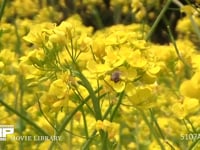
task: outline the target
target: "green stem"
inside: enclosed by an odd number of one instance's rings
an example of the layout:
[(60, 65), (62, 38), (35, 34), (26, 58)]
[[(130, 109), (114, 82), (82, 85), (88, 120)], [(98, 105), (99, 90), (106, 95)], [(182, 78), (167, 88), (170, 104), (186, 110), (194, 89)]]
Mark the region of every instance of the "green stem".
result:
[(114, 22), (115, 24), (119, 24), (121, 20), (119, 19), (121, 19), (122, 9), (122, 5), (118, 4), (119, 5), (115, 5), (114, 10), (114, 15), (113, 19), (114, 17)]
[(193, 26), (194, 31), (196, 34), (199, 40), (200, 40), (200, 30), (192, 15), (189, 16), (191, 22), (192, 28)]
[[(160, 135), (164, 141), (165, 139), (165, 137), (156, 119), (154, 115), (153, 109), (150, 109), (150, 111), (151, 117), (153, 121), (155, 123), (156, 129), (157, 127), (159, 134), (160, 132)], [(175, 150), (176, 149), (172, 146), (174, 145), (172, 145), (167, 141), (164, 142), (169, 145), (171, 149), (171, 150)]]
[(197, 139), (197, 140), (192, 143), (188, 149), (189, 150), (195, 150), (195, 148), (194, 148), (196, 145), (200, 140), (200, 138)]
[[(71, 147), (73, 149), (72, 145), (73, 147), (72, 140), (72, 134), (69, 134), (69, 138), (68, 143), (69, 147)], [(74, 133), (73, 132), (73, 121), (74, 123), (73, 117), (70, 121), (70, 132)]]
[[(19, 75), (19, 92), (18, 90), (19, 98), (19, 104), (17, 104), (19, 107), (19, 113), (22, 114), (24, 113), (23, 104), (24, 87), (24, 80), (22, 75)], [(19, 58), (21, 55), (21, 39), (18, 31), (18, 27), (15, 21), (14, 23), (15, 31), (16, 39), (15, 50), (18, 55)], [(24, 130), (24, 126), (23, 119), (21, 118), (19, 118), (19, 132), (21, 136), (23, 131)], [(23, 143), (21, 140), (19, 144), (19, 149), (22, 150), (24, 149)], [(18, 99), (15, 101), (18, 102)]]
[(22, 54), (21, 49), (21, 38), (18, 31), (18, 27), (16, 23), (17, 22), (14, 22), (15, 32), (16, 37), (17, 41), (16, 39), (15, 49), (16, 53), (20, 56), (21, 56), (21, 52)]
[(103, 28), (104, 25), (103, 24), (102, 20), (98, 11), (98, 9), (92, 9), (92, 14), (94, 17), (96, 23), (96, 27), (99, 29)]
[(8, 105), (1, 99), (0, 98), (0, 103), (7, 109), (15, 114), (25, 121), (36, 129), (41, 135), (45, 136), (49, 136), (46, 132), (31, 120), (14, 109)]
[(186, 128), (189, 133), (191, 132), (188, 126), (187, 125), (186, 120), (184, 119), (182, 120)]
[(85, 100), (76, 107), (69, 115), (69, 116), (66, 117), (63, 121), (61, 125), (58, 130), (57, 135), (58, 137), (62, 132), (62, 130), (63, 132), (66, 126), (77, 112), (81, 109), (86, 102), (90, 100), (90, 96), (88, 96)]
[(80, 79), (81, 79), (84, 86), (87, 90), (88, 91), (90, 96), (92, 100), (93, 108), (94, 108), (95, 116), (96, 120), (102, 120), (102, 116), (99, 102), (99, 99), (96, 95), (93, 89), (92, 88), (91, 84), (90, 83), (87, 79), (82, 73), (78, 66), (75, 64), (77, 67), (76, 67), (79, 73), (79, 75), (78, 73)]
[(108, 133), (102, 130), (99, 131), (101, 136), (102, 148), (100, 149), (104, 150), (108, 150), (108, 140), (109, 142), (108, 137)]
[[(83, 105), (87, 103), (90, 99), (90, 95), (86, 97), (84, 101), (81, 102), (83, 103), (81, 103), (67, 116), (66, 117), (63, 121), (61, 125), (58, 129), (56, 135), (57, 136), (58, 136), (64, 131), (66, 126), (77, 112), (83, 107)], [(53, 142), (52, 142), (49, 149), (51, 150), (53, 147), (55, 143)], [(102, 89), (100, 88), (96, 90), (95, 93), (99, 91), (100, 90)]]
[[(75, 88), (74, 92), (75, 94), (78, 98), (81, 103), (84, 99), (81, 94), (76, 85)], [(94, 112), (90, 106), (86, 103), (86, 105), (89, 110), (92, 114), (93, 116), (94, 114)]]
[(193, 131), (193, 133), (197, 133), (196, 129), (195, 128), (189, 118), (186, 118), (186, 119), (190, 125)]
[(93, 132), (90, 137), (84, 144), (81, 149), (82, 150), (88, 150), (90, 144), (96, 135), (97, 131), (96, 130), (94, 131)]
[[(84, 127), (86, 138), (87, 140), (88, 138), (88, 128), (87, 124), (86, 115), (82, 106), (81, 109), (80, 108), (83, 118)], [(75, 93), (80, 101), (80, 102), (84, 101), (84, 99), (81, 94), (77, 88), (76, 86), (75, 88), (77, 92), (77, 94), (75, 91)], [(86, 102), (86, 105), (90, 108), (87, 104)]]
[(124, 90), (122, 93), (121, 91), (118, 102), (113, 111), (111, 115), (110, 120), (111, 122), (113, 120), (116, 113), (122, 101), (122, 99), (124, 95)]
[[(108, 116), (112, 110), (113, 106), (113, 104), (110, 104), (108, 108), (104, 114), (104, 116)], [(105, 119), (103, 116), (103, 121)], [(111, 120), (110, 119), (110, 121), (111, 121)]]
[(37, 96), (37, 100), (39, 109), (41, 113), (46, 120), (51, 126), (54, 130), (56, 130), (57, 133), (57, 130), (55, 126), (54, 126), (52, 122), (51, 124), (51, 122), (43, 111), (41, 105), (41, 103), (40, 103), (38, 95)]
[(171, 41), (173, 44), (178, 57), (184, 64), (186, 63), (182, 57), (180, 53), (176, 44), (176, 42), (174, 38), (169, 25), (167, 25), (167, 28)]
[(147, 118), (143, 110), (137, 109), (141, 112), (140, 113), (142, 116), (145, 122), (149, 128), (149, 129), (153, 135), (157, 142), (160, 146), (161, 150), (165, 150), (165, 149), (158, 136), (155, 130), (154, 129), (154, 128)]
[(185, 73), (187, 78), (190, 78), (191, 74), (190, 76), (190, 71), (191, 69), (189, 65), (188, 65), (186, 61), (185, 61), (180, 53), (176, 44), (176, 42), (173, 36), (169, 25), (167, 25), (167, 29), (172, 43), (174, 47), (178, 57), (183, 64), (184, 64), (185, 68)]
[(163, 18), (164, 14), (168, 8), (172, 0), (167, 0), (167, 1), (164, 7), (161, 11), (157, 18), (153, 24), (149, 32), (146, 37), (147, 42), (149, 39), (150, 39), (156, 28), (161, 19)]
[(72, 60), (73, 65), (75, 66), (75, 70), (77, 71), (77, 75), (81, 80), (82, 81), (81, 84), (82, 85), (86, 88), (89, 94), (92, 101), (93, 106), (95, 114), (95, 119), (98, 120), (102, 120), (101, 107), (100, 109), (99, 99), (96, 95), (90, 83), (87, 79), (82, 73), (82, 72), (79, 67), (72, 55), (70, 55), (70, 56)]
[(5, 8), (7, 1), (8, 0), (2, 0), (1, 6), (0, 9), (0, 22), (2, 18), (2, 17), (4, 13)]
[[(23, 79), (23, 78), (20, 74), (19, 79), (19, 87), (20, 87), (19, 91), (20, 89), (19, 94), (19, 110), (20, 114), (23, 114), (24, 112), (23, 105), (23, 101), (24, 89), (23, 84), (24, 86)], [(23, 120), (20, 116), (19, 121), (19, 127), (20, 125), (19, 132), (21, 136), (24, 129), (23, 126), (24, 126), (23, 123)], [(19, 146), (20, 150), (23, 150), (23, 146), (24, 148), (23, 143), (21, 140)]]
[(148, 110), (150, 111), (151, 117), (157, 128), (163, 140), (165, 140), (165, 138), (161, 129), (154, 115), (154, 113), (152, 109)]
[[(84, 144), (85, 145), (83, 145), (81, 150), (85, 150), (88, 149), (88, 148), (90, 144), (94, 138), (97, 132), (96, 130), (94, 131), (93, 131), (92, 135), (90, 137)], [(110, 106), (106, 112), (103, 116), (102, 120), (103, 119), (104, 121), (105, 117), (106, 119), (109, 114), (109, 111), (108, 110), (109, 110), (113, 107), (111, 106)], [(103, 95), (98, 98), (100, 99), (104, 96), (106, 95)]]
[(83, 120), (85, 133), (85, 134), (87, 140), (89, 136), (88, 133), (88, 127), (86, 117), (86, 115), (82, 107), (81, 110), (83, 116)]

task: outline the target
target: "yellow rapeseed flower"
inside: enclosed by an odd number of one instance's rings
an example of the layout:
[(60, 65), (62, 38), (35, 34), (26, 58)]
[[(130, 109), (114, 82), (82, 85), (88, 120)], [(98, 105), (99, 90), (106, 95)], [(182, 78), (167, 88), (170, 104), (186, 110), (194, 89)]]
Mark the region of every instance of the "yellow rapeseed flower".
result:
[(31, 43), (36, 45), (37, 46), (42, 46), (40, 47), (44, 46), (44, 44), (48, 41), (48, 37), (52, 32), (52, 30), (55, 26), (55, 24), (51, 23), (45, 23), (47, 22), (39, 24), (38, 24), (34, 26), (33, 27), (31, 31), (30, 30), (29, 34), (23, 37), (24, 40)]
[(117, 140), (118, 140), (117, 133), (118, 135), (119, 129), (119, 124), (114, 122), (111, 122), (107, 120), (100, 121), (102, 120), (97, 120), (96, 125), (96, 129), (97, 131), (102, 130), (106, 132), (108, 132), (108, 136), (110, 140), (116, 139)]
[(62, 80), (60, 79), (58, 79), (53, 82), (52, 83), (50, 86), (48, 93), (50, 95), (57, 97), (59, 99), (61, 99), (65, 97), (67, 91), (67, 87), (66, 83)]
[(144, 107), (148, 108), (154, 106), (156, 103), (156, 94), (154, 92), (152, 87), (150, 86), (143, 86), (135, 87), (135, 89), (130, 89), (131, 87), (130, 85), (126, 90), (133, 90), (133, 92), (129, 92), (129, 94), (128, 98), (133, 105), (133, 106), (138, 107)]
[(200, 71), (196, 72), (190, 80), (187, 80), (182, 83), (180, 87), (180, 90), (181, 94), (188, 97), (200, 99), (199, 90), (200, 92), (200, 72), (198, 72)]
[(177, 118), (182, 119), (183, 119), (190, 114), (195, 113), (199, 108), (199, 100), (194, 98), (185, 97), (183, 100), (183, 102), (178, 102), (174, 104), (173, 104), (172, 108), (172, 112), (174, 113)]
[(147, 60), (146, 59), (142, 54), (140, 51), (141, 50), (137, 50), (133, 52), (132, 52), (131, 56), (129, 60), (127, 60), (129, 64), (133, 67), (142, 68), (147, 64)]

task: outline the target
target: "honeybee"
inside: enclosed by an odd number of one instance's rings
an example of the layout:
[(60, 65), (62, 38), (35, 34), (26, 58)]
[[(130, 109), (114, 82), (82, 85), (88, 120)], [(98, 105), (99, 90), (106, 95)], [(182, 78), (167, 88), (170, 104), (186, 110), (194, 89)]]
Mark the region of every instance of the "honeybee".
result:
[(111, 76), (111, 80), (115, 82), (116, 83), (120, 81), (121, 79), (120, 80), (121, 72), (119, 71), (115, 71), (113, 72), (112, 72)]

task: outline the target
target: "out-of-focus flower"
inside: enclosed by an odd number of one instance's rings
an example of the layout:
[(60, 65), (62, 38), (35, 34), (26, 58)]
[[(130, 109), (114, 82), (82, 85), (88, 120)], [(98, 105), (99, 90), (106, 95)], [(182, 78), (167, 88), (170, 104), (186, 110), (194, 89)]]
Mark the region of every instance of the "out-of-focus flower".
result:
[(49, 22), (47, 21), (57, 22), (61, 20), (62, 16), (62, 14), (54, 9), (53, 7), (45, 7), (41, 9), (40, 10), (36, 16), (35, 17), (35, 21), (39, 23), (42, 22)]
[(127, 95), (128, 100), (132, 103), (133, 106), (138, 107), (146, 108), (155, 106), (156, 104), (156, 94), (154, 90), (154, 87), (152, 86), (141, 86), (135, 87), (130, 84), (126, 87), (125, 91), (127, 91), (128, 97)]
[(146, 13), (146, 11), (145, 7), (144, 7), (142, 2), (139, 0), (132, 0), (132, 5), (131, 3), (132, 8), (132, 12), (136, 14), (135, 15), (136, 20), (140, 21), (140, 20), (144, 19), (142, 18), (145, 17)]
[(199, 71), (195, 73), (190, 80), (187, 80), (182, 83), (180, 87), (180, 90), (181, 94), (188, 97), (200, 99), (199, 91), (200, 89), (200, 73)]
[(67, 90), (67, 86), (65, 82), (63, 80), (59, 79), (57, 80), (55, 80), (50, 86), (48, 93), (49, 95), (54, 96), (59, 99), (61, 99), (65, 97)]
[(117, 135), (119, 131), (119, 124), (114, 122), (111, 122), (107, 120), (100, 121), (102, 120), (97, 120), (96, 125), (96, 129), (97, 131), (102, 130), (109, 133), (108, 134), (109, 139), (110, 139), (112, 140), (117, 138), (118, 139)]
[(193, 6), (189, 5), (185, 5), (181, 7), (181, 12), (184, 12), (187, 16), (191, 16), (195, 11), (195, 8)]
[[(23, 17), (35, 15), (39, 10), (39, 2), (36, 0), (29, 0), (25, 1), (21, 0), (17, 0), (13, 1), (11, 5), (13, 6), (10, 8), (14, 8), (14, 10), (10, 9), (13, 11), (18, 15)], [(22, 4), (23, 2), (23, 6)]]
[(195, 98), (193, 98), (185, 97), (182, 101), (184, 102), (178, 102), (174, 104), (173, 103), (172, 110), (173, 112), (176, 116), (177, 117), (180, 119), (183, 119), (190, 114), (195, 113), (198, 109), (199, 111), (199, 100)]

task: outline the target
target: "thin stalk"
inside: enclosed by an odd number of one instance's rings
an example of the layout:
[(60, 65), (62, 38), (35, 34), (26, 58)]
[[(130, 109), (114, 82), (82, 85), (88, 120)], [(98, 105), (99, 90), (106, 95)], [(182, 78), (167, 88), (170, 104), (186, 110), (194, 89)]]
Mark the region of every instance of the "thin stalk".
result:
[(189, 118), (186, 118), (186, 119), (190, 125), (194, 133), (198, 133), (197, 132), (195, 128)]
[[(122, 144), (122, 139), (123, 131), (122, 133), (123, 129), (122, 131), (123, 128), (121, 124), (120, 123), (119, 134), (119, 139), (118, 146), (118, 150), (122, 150), (122, 146), (123, 142)], [(137, 149), (137, 148), (136, 147), (136, 149)]]
[(116, 5), (115, 4), (114, 11), (114, 15), (113, 19), (114, 17), (114, 22), (115, 24), (119, 24), (119, 23), (121, 20), (122, 9), (122, 5), (120, 4)]
[(91, 45), (90, 48), (92, 55), (94, 61), (97, 62), (97, 60), (92, 47)]
[(102, 130), (99, 131), (101, 136), (102, 148), (100, 149), (104, 150), (108, 150), (108, 140), (109, 142), (108, 137), (108, 133)]
[[(87, 79), (82, 73), (82, 72), (79, 67), (74, 58), (72, 57), (74, 56), (70, 56), (72, 60), (73, 65), (74, 65), (77, 72), (77, 76), (78, 76), (82, 83), (81, 83), (87, 90), (89, 94), (92, 101), (93, 107), (95, 114), (95, 119), (98, 120), (102, 120), (102, 115), (99, 101), (99, 97), (97, 97), (90, 83)], [(107, 142), (106, 144), (107, 139), (107, 137), (105, 141), (105, 132), (101, 131), (103, 132), (100, 132), (101, 137), (103, 146), (103, 149), (107, 149)], [(68, 121), (67, 117), (65, 121), (64, 119), (64, 123), (61, 129), (62, 130), (58, 130), (58, 135), (60, 135), (63, 130), (68, 122)], [(50, 147), (51, 150), (53, 147), (53, 142)], [(78, 108), (78, 110), (80, 110), (82, 106), (79, 109), (78, 106), (75, 110)]]
[[(75, 85), (75, 90), (73, 90), (76, 95), (78, 98), (81, 103), (84, 99), (81, 94), (77, 87)], [(86, 103), (86, 105), (89, 110), (92, 114), (93, 115), (95, 115), (94, 112), (90, 106)]]
[(177, 150), (173, 147), (172, 143), (171, 145), (168, 141), (165, 141), (166, 145), (167, 143), (171, 149), (172, 150)]
[(40, 111), (43, 116), (46, 120), (51, 126), (53, 129), (57, 131), (57, 130), (53, 124), (52, 122), (51, 124), (51, 122), (43, 111), (41, 105), (40, 100), (39, 102), (38, 94), (37, 96), (37, 100), (39, 108)]
[[(113, 104), (110, 104), (108, 108), (104, 114), (104, 116), (108, 116), (109, 113), (110, 115), (111, 110), (112, 112)], [(103, 116), (103, 121), (105, 119)]]
[[(94, 131), (93, 131), (92, 135), (90, 137), (84, 144), (85, 145), (83, 145), (81, 150), (85, 150), (88, 149), (88, 148), (90, 144), (94, 138), (97, 132), (96, 130)], [(113, 107), (109, 107), (105, 114), (104, 114), (102, 119), (103, 119), (104, 121), (105, 117), (106, 119), (109, 114), (108, 110), (109, 110)], [(103, 94), (101, 97), (104, 96)]]
[(116, 113), (122, 101), (122, 99), (124, 95), (124, 90), (122, 93), (121, 91), (118, 102), (113, 111), (111, 115), (110, 120), (111, 122), (113, 120)]
[(5, 8), (7, 1), (8, 0), (2, 0), (1, 6), (0, 9), (0, 22), (2, 18), (2, 17), (4, 13)]
[(141, 112), (140, 113), (142, 116), (145, 122), (149, 128), (149, 129), (153, 135), (159, 145), (160, 146), (161, 150), (165, 150), (165, 149), (158, 136), (154, 129), (154, 128), (147, 118), (143, 110), (137, 109)]
[(174, 38), (171, 30), (169, 25), (167, 25), (167, 29), (172, 43), (174, 46), (176, 53), (178, 57), (183, 63), (183, 64), (187, 65), (183, 58), (182, 59), (182, 55), (180, 53), (176, 44), (176, 42)]
[(199, 40), (200, 40), (200, 30), (192, 15), (190, 15), (189, 18), (191, 22), (192, 28), (193, 26), (194, 31), (196, 34)]
[(99, 13), (98, 9), (92, 9), (92, 13), (96, 22), (96, 25), (98, 29), (100, 29), (104, 27), (102, 20)]
[(81, 149), (82, 150), (88, 150), (89, 148), (89, 146), (92, 141), (96, 135), (97, 131), (96, 130), (94, 131), (93, 132), (90, 137), (84, 144)]
[(79, 75), (78, 73), (80, 79), (81, 79), (84, 86), (87, 90), (89, 93), (92, 100), (92, 102), (95, 114), (95, 119), (98, 120), (102, 120), (102, 116), (100, 107), (99, 100), (94, 91), (90, 83), (87, 79), (82, 73), (78, 66), (77, 67), (76, 62), (75, 64), (77, 69), (79, 73)]
[(167, 1), (164, 7), (161, 11), (157, 18), (153, 24), (149, 32), (146, 37), (147, 42), (148, 41), (154, 32), (158, 24), (162, 18), (163, 18), (164, 14), (168, 8), (172, 0), (167, 0)]
[(17, 22), (14, 22), (15, 32), (16, 37), (17, 41), (16, 39), (15, 49), (16, 53), (20, 56), (21, 56), (21, 52), (22, 54), (21, 49), (21, 38), (18, 31), (18, 27), (16, 23)]
[(155, 125), (158, 130), (158, 132), (159, 132), (161, 137), (165, 142), (167, 144), (171, 147), (171, 150), (175, 150), (176, 149), (172, 146), (174, 145), (171, 145), (167, 140), (166, 142), (165, 137), (156, 119), (154, 115), (154, 113), (152, 109), (148, 110), (150, 111), (151, 117), (153, 121), (155, 124)]
[[(87, 98), (74, 109), (63, 121), (61, 125), (58, 129), (56, 135), (57, 136), (59, 136), (65, 129), (65, 128), (70, 121), (71, 121), (73, 117), (83, 106), (86, 102), (90, 100), (90, 99), (89, 95)], [(52, 142), (49, 148), (49, 150), (52, 150), (55, 144), (56, 143)]]
[(188, 126), (187, 125), (185, 118), (184, 120), (183, 118), (183, 122), (186, 128), (189, 133), (191, 132)]
[[(69, 138), (68, 142), (69, 148), (70, 146), (73, 150), (72, 138), (72, 135), (70, 134), (69, 133)], [(70, 121), (70, 132), (73, 132), (73, 121), (74, 123), (73, 117)]]
[[(66, 126), (77, 112), (83, 107), (83, 105), (87, 103), (90, 99), (90, 95), (86, 97), (84, 101), (81, 102), (83, 103), (81, 103), (67, 116), (66, 117), (63, 121), (61, 125), (60, 126), (57, 131), (56, 136), (58, 136), (64, 131)], [(49, 149), (50, 150), (53, 148), (54, 144), (53, 142), (52, 142)], [(102, 89), (100, 87), (99, 89), (95, 91), (95, 93), (99, 91), (100, 90)]]
[(196, 138), (198, 139), (192, 143), (188, 149), (189, 150), (196, 150), (194, 148), (196, 145), (200, 140), (200, 138)]
[(71, 50), (72, 59), (74, 60), (75, 58), (76, 53), (75, 55), (76, 51), (75, 52), (74, 54), (74, 49), (73, 40), (71, 36), (70, 38)]
[(80, 79), (82, 81), (81, 85), (83, 85), (85, 87), (89, 94), (92, 101), (93, 106), (95, 114), (95, 119), (98, 120), (102, 120), (101, 107), (100, 109), (99, 99), (96, 95), (90, 83), (87, 79), (82, 73), (82, 72), (76, 62), (72, 55), (70, 55), (70, 56), (72, 60), (73, 65), (75, 66), (75, 70), (77, 71), (77, 75)]
[(86, 139), (86, 137), (84, 136), (73, 133), (69, 130), (65, 130), (67, 129), (63, 130), (67, 133), (71, 134), (73, 136), (80, 137), (78, 138)]
[(86, 117), (86, 115), (82, 107), (81, 111), (83, 116), (83, 120), (85, 133), (86, 139), (90, 138), (89, 137), (88, 131), (88, 127)]
[[(18, 104), (17, 104), (19, 107), (19, 113), (22, 114), (24, 113), (23, 104), (24, 88), (24, 80), (22, 75), (19, 75), (19, 80), (18, 85), (19, 83), (19, 88), (18, 93), (17, 91), (18, 96), (15, 97), (17, 97), (16, 102), (18, 102)], [(15, 50), (18, 55), (19, 58), (21, 55), (21, 39), (18, 31), (18, 27), (16, 23), (17, 22), (14, 22), (15, 32), (16, 39)], [(23, 131), (24, 130), (24, 126), (23, 119), (21, 118), (19, 118), (19, 132), (21, 136)], [(21, 140), (19, 144), (19, 149), (22, 150), (24, 149), (23, 143)], [(19, 95), (19, 99), (18, 98)]]
[[(20, 74), (19, 81), (20, 79), (19, 84), (20, 89), (18, 90), (20, 90), (19, 93), (19, 110), (20, 114), (23, 114), (24, 113), (23, 106), (23, 101), (24, 89), (23, 85), (24, 85), (22, 76)], [(23, 120), (20, 116), (19, 121), (19, 127), (20, 125), (19, 131), (20, 135), (22, 135), (23, 129), (23, 125), (24, 127), (23, 122)], [(21, 140), (19, 146), (20, 150), (23, 150), (24, 149), (23, 146), (24, 148), (23, 143)]]
[(167, 29), (172, 43), (174, 47), (178, 57), (183, 64), (184, 64), (185, 68), (186, 77), (189, 78), (190, 76), (190, 72), (189, 72), (191, 68), (190, 67), (187, 63), (183, 58), (179, 51), (177, 46), (176, 43), (176, 42), (173, 36), (170, 28), (168, 24), (167, 26)]
[[(88, 127), (86, 117), (86, 115), (84, 111), (83, 107), (80, 109), (83, 117), (84, 128), (86, 137), (88, 140)], [(75, 91), (75, 94), (79, 97), (77, 98), (81, 101), (80, 102), (84, 100), (84, 99), (79, 91), (77, 87), (75, 87), (75, 88), (77, 92), (77, 94)], [(90, 110), (91, 108), (89, 106), (89, 104), (88, 106), (86, 102), (86, 106), (87, 105)]]
[(36, 130), (37, 131), (42, 135), (45, 136), (50, 136), (45, 132), (47, 131), (45, 131), (36, 124), (31, 120), (14, 109), (8, 105), (1, 99), (0, 98), (0, 103), (7, 109), (15, 114), (28, 123), (29, 125), (33, 126)]
[(81, 109), (86, 102), (90, 100), (90, 96), (87, 96), (89, 97), (85, 97), (87, 98), (75, 108), (69, 115), (69, 116), (66, 117), (63, 121), (61, 125), (58, 130), (57, 135), (58, 137), (62, 132), (62, 130), (63, 132), (66, 126), (77, 112)]
[(157, 128), (163, 140), (165, 140), (165, 138), (161, 129), (154, 115), (154, 113), (152, 109), (148, 110), (150, 111), (151, 117)]
[(179, 7), (185, 6), (178, 0), (172, 0), (174, 4), (175, 4)]

